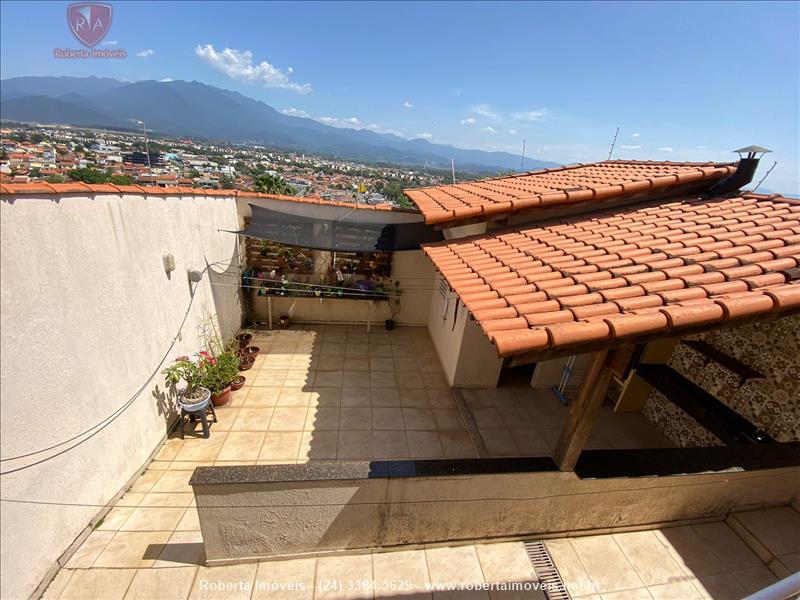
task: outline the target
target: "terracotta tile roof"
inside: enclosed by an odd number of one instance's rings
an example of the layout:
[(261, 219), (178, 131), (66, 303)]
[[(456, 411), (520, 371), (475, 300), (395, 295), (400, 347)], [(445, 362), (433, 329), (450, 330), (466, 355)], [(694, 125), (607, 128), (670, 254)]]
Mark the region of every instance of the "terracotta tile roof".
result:
[(585, 201), (600, 200), (701, 181), (712, 182), (734, 172), (737, 164), (723, 163), (688, 163), (614, 160), (596, 163), (575, 165), (465, 183), (404, 190), (405, 195), (415, 203), (423, 213), (427, 223), (433, 224), (512, 212), (537, 207), (548, 207)]
[(219, 196), (249, 198), (262, 198), (307, 204), (316, 204), (363, 210), (409, 212), (416, 213), (419, 211), (398, 207), (389, 203), (376, 205), (328, 200), (315, 196), (308, 196), (304, 197), (270, 194), (241, 190), (211, 189), (176, 186), (164, 187), (141, 185), (88, 184), (80, 182), (55, 183), (38, 182), (17, 184), (9, 183), (0, 184), (0, 195), (52, 195), (72, 193), (114, 193), (160, 195), (171, 195)]
[(668, 337), (688, 328), (711, 329), (735, 319), (765, 317), (800, 308), (800, 201), (774, 196), (744, 195), (733, 198), (689, 199), (659, 204), (652, 202), (617, 211), (599, 212), (505, 231), (501, 233), (427, 245), (424, 250), (495, 345), (500, 356), (586, 344), (613, 345), (640, 337)]

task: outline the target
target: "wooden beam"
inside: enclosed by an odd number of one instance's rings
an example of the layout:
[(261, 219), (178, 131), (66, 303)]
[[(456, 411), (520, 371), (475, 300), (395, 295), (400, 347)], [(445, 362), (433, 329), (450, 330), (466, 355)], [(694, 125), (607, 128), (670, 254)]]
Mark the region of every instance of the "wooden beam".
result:
[(589, 436), (597, 410), (606, 394), (612, 377), (612, 372), (607, 366), (608, 351), (604, 350), (598, 352), (593, 355), (584, 377), (581, 383), (575, 400), (572, 404), (564, 427), (557, 442), (553, 458), (561, 471), (572, 471)]

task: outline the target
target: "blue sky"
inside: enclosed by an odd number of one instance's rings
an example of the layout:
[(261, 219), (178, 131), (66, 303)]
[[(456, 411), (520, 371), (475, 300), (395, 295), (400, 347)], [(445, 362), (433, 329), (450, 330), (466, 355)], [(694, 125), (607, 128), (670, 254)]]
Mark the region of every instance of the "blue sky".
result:
[(3, 78), (25, 75), (99, 75), (131, 80), (164, 78), (194, 80), (238, 91), (289, 113), (308, 115), (337, 126), (363, 127), (467, 147), (519, 152), (525, 138), (529, 156), (561, 162), (583, 162), (605, 159), (616, 126), (621, 127), (614, 158), (673, 160), (728, 160), (736, 157), (728, 151), (753, 142), (775, 150), (761, 166), (780, 163), (764, 185), (778, 191), (800, 194), (800, 4), (795, 2), (629, 3), (318, 3), (112, 2), (115, 17), (103, 47), (126, 49), (127, 60), (60, 60), (52, 57), (53, 47), (81, 48), (66, 25), (66, 3), (2, 2), (0, 68)]

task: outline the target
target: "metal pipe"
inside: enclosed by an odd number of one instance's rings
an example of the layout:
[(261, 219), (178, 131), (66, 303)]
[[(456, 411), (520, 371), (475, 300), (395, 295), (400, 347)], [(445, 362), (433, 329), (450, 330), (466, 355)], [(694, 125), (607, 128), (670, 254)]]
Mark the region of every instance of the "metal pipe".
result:
[(747, 596), (742, 600), (784, 600), (794, 597), (800, 593), (800, 571), (772, 584), (753, 594)]

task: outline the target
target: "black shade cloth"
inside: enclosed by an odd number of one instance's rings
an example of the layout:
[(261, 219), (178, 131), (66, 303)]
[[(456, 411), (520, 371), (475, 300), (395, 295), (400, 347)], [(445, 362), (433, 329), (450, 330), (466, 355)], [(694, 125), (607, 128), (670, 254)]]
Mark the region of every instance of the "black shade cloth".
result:
[(290, 245), (313, 249), (349, 252), (396, 251), (420, 249), (421, 244), (444, 240), (442, 232), (422, 222), (410, 223), (393, 223), (389, 224), (357, 222), (343, 218), (336, 220), (320, 219), (293, 215), (257, 206), (251, 204), (252, 216), (250, 224), (243, 230), (235, 232), (252, 238), (263, 239)]

